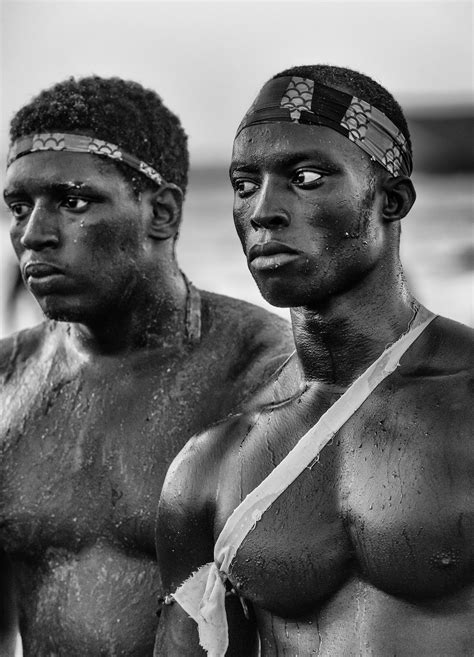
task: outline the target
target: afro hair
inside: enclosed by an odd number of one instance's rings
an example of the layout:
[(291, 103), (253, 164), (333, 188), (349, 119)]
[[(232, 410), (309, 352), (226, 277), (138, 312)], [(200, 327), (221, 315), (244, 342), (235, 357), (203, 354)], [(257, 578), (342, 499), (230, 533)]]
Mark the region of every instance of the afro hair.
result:
[[(110, 78), (93, 76), (77, 79), (72, 77), (43, 91), (30, 102), (18, 111), (11, 121), (10, 135), (12, 142), (22, 136), (34, 133), (55, 131), (84, 133), (115, 144), (149, 164), (159, 172), (166, 180), (179, 186), (184, 192), (187, 184), (189, 159), (187, 147), (187, 137), (178, 118), (164, 105), (160, 97), (153, 91), (133, 81), (126, 81), (116, 77)], [(117, 166), (131, 183), (135, 191), (150, 185), (150, 181), (124, 164), (111, 162), (112, 166)]]

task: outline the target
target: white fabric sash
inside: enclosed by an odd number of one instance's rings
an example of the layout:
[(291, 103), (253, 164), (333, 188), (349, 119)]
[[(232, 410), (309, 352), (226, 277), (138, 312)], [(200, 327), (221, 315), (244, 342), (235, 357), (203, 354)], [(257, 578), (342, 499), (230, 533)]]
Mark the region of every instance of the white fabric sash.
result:
[(210, 657), (223, 657), (228, 647), (228, 628), (225, 607), (225, 584), (231, 564), (242, 542), (272, 504), (304, 470), (313, 462), (324, 447), (383, 380), (398, 367), (401, 356), (436, 316), (421, 306), (410, 330), (384, 351), (378, 359), (371, 365), (321, 417), (315, 425), (305, 434), (288, 454), (262, 482), (252, 491), (245, 498), (229, 517), (215, 544), (214, 561), (201, 567), (178, 588), (172, 597), (198, 624), (200, 643)]

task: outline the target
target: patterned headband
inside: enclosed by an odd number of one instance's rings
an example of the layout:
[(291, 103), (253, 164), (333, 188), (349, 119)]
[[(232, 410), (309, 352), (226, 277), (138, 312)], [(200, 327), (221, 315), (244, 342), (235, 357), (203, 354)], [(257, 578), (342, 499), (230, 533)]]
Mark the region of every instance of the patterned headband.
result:
[(290, 122), (328, 127), (340, 133), (356, 144), (394, 176), (402, 174), (409, 176), (412, 171), (412, 162), (406, 139), (398, 127), (379, 110), (365, 101), (358, 98), (308, 79), (295, 76), (285, 76), (272, 79), (266, 83), (243, 119), (237, 131), (237, 135), (248, 126), (274, 122)]
[(17, 139), (12, 145), (9, 151), (7, 161), (7, 168), (15, 160), (27, 154), (39, 151), (63, 151), (94, 154), (108, 157), (116, 161), (120, 161), (144, 175), (159, 185), (166, 182), (160, 174), (152, 167), (131, 154), (125, 152), (118, 146), (93, 137), (83, 135), (59, 133), (42, 133), (30, 135)]

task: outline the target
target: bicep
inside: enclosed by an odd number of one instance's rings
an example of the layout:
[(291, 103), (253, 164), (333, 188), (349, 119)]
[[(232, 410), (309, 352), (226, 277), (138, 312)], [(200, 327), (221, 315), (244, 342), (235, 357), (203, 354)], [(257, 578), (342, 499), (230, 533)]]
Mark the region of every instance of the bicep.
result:
[[(216, 471), (222, 455), (216, 450), (209, 449), (210, 442), (215, 440), (217, 445), (222, 445), (221, 426), (208, 431), (204, 441), (192, 441), (174, 461), (165, 480), (159, 505), (156, 532), (157, 554), (165, 595), (172, 595), (181, 584), (200, 567), (213, 561), (214, 542), (213, 517), (213, 505), (217, 480)], [(155, 655), (161, 657), (198, 657), (206, 654), (200, 646), (196, 622), (175, 602), (163, 605), (155, 645)], [(228, 596), (226, 600), (230, 644), (227, 653), (229, 657), (256, 656), (256, 632), (253, 618), (247, 619), (240, 601), (234, 596)], [(203, 444), (207, 445), (207, 449), (201, 449)]]
[[(212, 531), (208, 523), (206, 509), (206, 496), (203, 490), (203, 484), (206, 480), (206, 464), (201, 467), (199, 461), (199, 452), (194, 448), (193, 441), (176, 457), (169, 470), (163, 486), (158, 511), (155, 542), (164, 596), (171, 596), (182, 583), (197, 569), (212, 560), (214, 543)], [(154, 653), (156, 657), (191, 657), (205, 655), (204, 651), (200, 648), (196, 623), (175, 601), (170, 604), (163, 604), (156, 637)]]
[(214, 536), (209, 522), (207, 510), (207, 495), (203, 490), (206, 479), (211, 477), (211, 473), (207, 470), (208, 466), (205, 462), (198, 472), (192, 453), (184, 451), (175, 460), (171, 466), (164, 483), (158, 509), (155, 540), (158, 562), (165, 595), (172, 594), (193, 572), (203, 565), (213, 560)]

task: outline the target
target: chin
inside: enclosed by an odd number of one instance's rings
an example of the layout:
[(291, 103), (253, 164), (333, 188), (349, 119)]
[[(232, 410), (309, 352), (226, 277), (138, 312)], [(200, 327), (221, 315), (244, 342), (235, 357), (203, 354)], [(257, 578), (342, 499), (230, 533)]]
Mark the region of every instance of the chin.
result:
[(321, 285), (321, 281), (316, 280), (313, 272), (306, 270), (300, 271), (296, 271), (292, 268), (286, 267), (279, 269), (275, 269), (263, 272), (259, 271), (250, 271), (263, 298), (270, 304), (276, 307), (287, 308), (298, 307), (307, 305), (314, 296), (315, 290)]
[(84, 317), (80, 313), (76, 313), (72, 311), (60, 310), (44, 309), (43, 313), (48, 319), (60, 322), (70, 322), (79, 323), (84, 321)]
[[(270, 304), (275, 307), (288, 308), (304, 305), (301, 294), (296, 294), (294, 289), (288, 289), (288, 285), (276, 284), (270, 285), (267, 284), (263, 285), (258, 285), (262, 297)], [(305, 295), (303, 299), (307, 299)]]
[(82, 323), (86, 321), (89, 315), (84, 308), (70, 303), (69, 304), (63, 300), (53, 299), (49, 299), (47, 300), (43, 300), (39, 304), (43, 313), (48, 319), (63, 322), (67, 322)]

